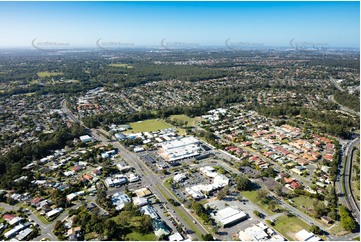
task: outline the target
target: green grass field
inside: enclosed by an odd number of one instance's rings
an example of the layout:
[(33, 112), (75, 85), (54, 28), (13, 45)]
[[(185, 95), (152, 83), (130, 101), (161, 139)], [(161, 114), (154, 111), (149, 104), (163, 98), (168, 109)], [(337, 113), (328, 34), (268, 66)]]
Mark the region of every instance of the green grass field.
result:
[(307, 211), (306, 208), (312, 208), (314, 207), (313, 202), (317, 200), (312, 198), (301, 196), (291, 199), (294, 201), (294, 204), (299, 210), (308, 214), (313, 214), (313, 211)]
[(155, 131), (167, 128), (174, 128), (173, 126), (160, 119), (151, 119), (147, 120), (136, 122), (129, 123), (129, 124), (132, 128), (132, 129), (125, 132), (123, 132), (128, 134), (131, 133), (146, 132)]
[(270, 210), (266, 204), (264, 204), (260, 203), (258, 198), (257, 197), (257, 190), (254, 190), (250, 191), (242, 191), (240, 192), (242, 196), (243, 196), (249, 200), (254, 203), (261, 208), (270, 215), (274, 215), (275, 213)]
[(181, 114), (183, 115), (172, 115), (171, 114), (170, 119), (175, 119), (183, 121), (186, 121), (188, 126), (194, 125), (193, 124), (193, 123), (195, 119), (187, 116), (188, 115)]
[(115, 64), (109, 64), (110, 67), (114, 67), (129, 68), (133, 68), (133, 66), (127, 64), (117, 63)]
[(293, 241), (298, 239), (295, 236), (296, 233), (303, 229), (309, 230), (310, 226), (298, 218), (296, 217), (288, 217), (285, 215), (281, 215), (283, 216), (278, 217), (274, 227), (276, 230), (289, 240)]
[(54, 72), (42, 71), (44, 72), (39, 72), (36, 74), (40, 77), (46, 77), (59, 76), (64, 74), (61, 72)]
[(125, 238), (126, 240), (131, 241), (157, 241), (157, 239), (155, 235), (153, 234), (147, 234), (143, 235), (140, 233), (136, 232), (132, 232), (132, 233), (127, 234)]

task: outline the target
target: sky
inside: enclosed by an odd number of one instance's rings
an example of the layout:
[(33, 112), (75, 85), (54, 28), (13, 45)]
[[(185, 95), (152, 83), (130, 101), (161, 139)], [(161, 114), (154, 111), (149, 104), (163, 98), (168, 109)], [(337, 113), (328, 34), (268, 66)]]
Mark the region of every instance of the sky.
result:
[(170, 46), (174, 45), (185, 46), (209, 46), (238, 45), (288, 46), (292, 43), (303, 43), (321, 45), (329, 47), (348, 47), (359, 48), (360, 36), (360, 7), (359, 2), (0, 2), (0, 47), (31, 47), (32, 45), (43, 46), (47, 45), (75, 47), (95, 47), (99, 46), (108, 47), (113, 45), (124, 46)]

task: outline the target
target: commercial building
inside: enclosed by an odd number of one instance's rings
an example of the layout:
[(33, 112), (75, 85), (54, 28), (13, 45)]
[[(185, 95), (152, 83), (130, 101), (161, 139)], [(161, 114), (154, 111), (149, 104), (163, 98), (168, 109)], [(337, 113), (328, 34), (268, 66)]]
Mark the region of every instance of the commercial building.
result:
[(212, 214), (212, 215), (217, 222), (224, 227), (229, 227), (238, 223), (248, 218), (248, 215), (239, 209), (231, 207), (227, 207), (225, 208), (220, 210), (215, 213)]
[(92, 141), (92, 137), (88, 135), (82, 135), (84, 136), (80, 136), (80, 140), (84, 143), (86, 143)]
[(139, 197), (146, 197), (152, 195), (152, 193), (149, 188), (143, 188), (139, 189), (132, 191)]
[(153, 219), (155, 219), (159, 218), (159, 214), (158, 216), (157, 211), (154, 207), (148, 205), (140, 208), (140, 212), (143, 214), (148, 215)]
[(170, 229), (164, 221), (155, 219), (157, 220), (153, 220), (154, 235), (155, 234), (159, 239), (162, 236), (167, 236), (169, 235), (171, 231)]
[(173, 177), (173, 181), (177, 183), (181, 182), (187, 179), (187, 177), (185, 173), (180, 173), (182, 174), (178, 174)]
[(127, 139), (127, 136), (122, 133), (117, 133), (116, 135), (115, 133), (115, 138), (119, 140), (119, 141)]
[(116, 208), (116, 210), (122, 210), (125, 205), (126, 204), (131, 202), (131, 200), (128, 195), (121, 192), (118, 192), (114, 194), (111, 199), (112, 203)]
[(173, 234), (168, 237), (169, 241), (183, 241), (184, 239), (182, 235), (178, 232)]
[(196, 189), (198, 187), (194, 186), (192, 187), (186, 187), (185, 190), (188, 195), (197, 200), (200, 199), (204, 198), (205, 197), (203, 193), (200, 190)]
[(264, 241), (268, 239), (268, 235), (263, 229), (256, 225), (254, 225), (254, 226), (246, 228), (244, 231), (240, 231), (239, 234), (239, 239), (242, 241)]
[(272, 229), (265, 224), (261, 222), (257, 224), (247, 228), (243, 231), (239, 231), (239, 239), (242, 241), (283, 241), (285, 240), (282, 236), (278, 234)]
[(314, 233), (309, 232), (304, 229), (295, 234), (295, 238), (296, 236), (297, 240), (302, 241), (320, 241), (321, 239), (313, 234)]
[(180, 160), (191, 157), (194, 157), (200, 154), (200, 147), (198, 146), (199, 142), (196, 138), (192, 137), (182, 137), (184, 138), (180, 138), (173, 140), (163, 142), (161, 146), (161, 149), (159, 149), (158, 154), (165, 160), (169, 162), (172, 162)]

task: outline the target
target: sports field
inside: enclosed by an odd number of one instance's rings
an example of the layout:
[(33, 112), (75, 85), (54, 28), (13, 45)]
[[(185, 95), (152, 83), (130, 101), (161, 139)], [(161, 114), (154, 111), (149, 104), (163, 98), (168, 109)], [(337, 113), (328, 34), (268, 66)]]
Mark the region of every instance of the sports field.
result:
[(118, 63), (114, 63), (116, 64), (109, 64), (109, 66), (114, 67), (129, 68), (133, 68), (133, 66), (126, 64)]
[(46, 77), (59, 76), (64, 74), (61, 72), (54, 72), (42, 71), (44, 72), (39, 72), (36, 74), (40, 77)]
[(173, 119), (178, 120), (185, 121), (188, 123), (185, 125), (190, 126), (194, 125), (193, 123), (195, 119), (187, 116), (188, 115), (181, 114), (183, 115), (172, 115), (171, 114), (170, 119), (175, 120)]
[(174, 128), (173, 126), (160, 119), (151, 119), (142, 121), (134, 122), (128, 124), (132, 127), (132, 129), (125, 132), (126, 134), (133, 133), (145, 132), (156, 131), (168, 128)]

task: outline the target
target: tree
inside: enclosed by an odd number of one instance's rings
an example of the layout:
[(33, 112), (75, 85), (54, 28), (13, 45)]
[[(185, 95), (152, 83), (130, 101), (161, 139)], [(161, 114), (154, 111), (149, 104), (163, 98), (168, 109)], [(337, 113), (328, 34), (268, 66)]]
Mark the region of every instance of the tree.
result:
[(218, 200), (221, 200), (226, 197), (226, 193), (222, 190), (218, 192), (217, 197)]
[(204, 241), (213, 241), (214, 240), (212, 235), (210, 234), (205, 234), (207, 235), (203, 235), (201, 236)]
[(247, 177), (243, 175), (240, 175), (236, 177), (236, 189), (240, 191), (249, 190), (250, 190), (251, 182)]
[(355, 231), (357, 227), (356, 223), (352, 217), (350, 216), (349, 212), (345, 207), (341, 205), (339, 209), (339, 211), (341, 219), (342, 226), (348, 231)]
[(222, 190), (219, 191), (217, 195), (217, 199), (221, 200), (227, 196), (229, 192), (229, 186), (225, 186)]
[(311, 232), (315, 234), (319, 235), (323, 232), (322, 231), (318, 226), (314, 225), (312, 225), (310, 229), (310, 233)]
[(107, 238), (107, 240), (121, 240), (121, 237), (120, 230), (117, 225), (113, 220), (109, 219), (105, 221), (104, 226), (104, 234)]
[(58, 220), (57, 220), (54, 226), (54, 230), (56, 230), (60, 229), (63, 224), (62, 221)]
[(275, 188), (275, 192), (277, 196), (284, 196), (283, 192), (282, 191), (282, 187), (284, 187), (280, 184), (278, 184)]
[(141, 232), (144, 234), (152, 232), (153, 229), (152, 224), (152, 219), (147, 215), (143, 215), (141, 221)]
[(259, 199), (262, 203), (266, 203), (267, 201), (267, 200), (269, 193), (266, 189), (262, 188), (257, 191), (257, 195), (258, 201)]
[(321, 217), (327, 214), (327, 209), (324, 203), (319, 203), (315, 209), (316, 213), (318, 217)]

